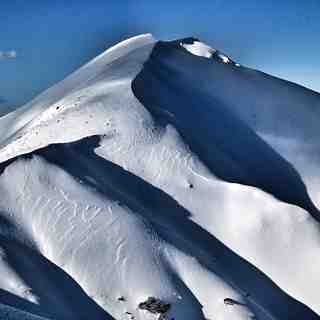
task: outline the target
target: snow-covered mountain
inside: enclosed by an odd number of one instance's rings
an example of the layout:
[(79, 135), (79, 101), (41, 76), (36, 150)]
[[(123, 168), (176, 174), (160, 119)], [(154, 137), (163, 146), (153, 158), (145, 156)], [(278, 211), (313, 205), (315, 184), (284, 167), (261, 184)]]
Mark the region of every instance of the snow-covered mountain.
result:
[(193, 38), (164, 42), (155, 40), (151, 35), (143, 35), (124, 41), (108, 50), (21, 108), (0, 118), (0, 213), (0, 319), (97, 319), (236, 320), (241, 319), (278, 320), (319, 319), (320, 251), (319, 210), (320, 205), (318, 124), (320, 119), (320, 95), (300, 86), (242, 66), (223, 53)]

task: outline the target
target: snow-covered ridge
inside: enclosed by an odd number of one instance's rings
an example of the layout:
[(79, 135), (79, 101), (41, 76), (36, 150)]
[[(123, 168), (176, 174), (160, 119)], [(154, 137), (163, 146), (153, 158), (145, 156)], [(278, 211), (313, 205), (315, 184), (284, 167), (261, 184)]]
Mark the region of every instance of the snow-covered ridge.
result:
[[(135, 75), (139, 71), (139, 67), (147, 57), (155, 40), (150, 34), (146, 34), (128, 39), (107, 50), (59, 83), (50, 88), (26, 105), (0, 119), (1, 147), (0, 161), (4, 161), (20, 154), (27, 153), (43, 146), (53, 143), (73, 141), (91, 134), (83, 127), (72, 125), (64, 116), (70, 109), (75, 108), (75, 114), (81, 111), (81, 105), (87, 104), (88, 96), (98, 95), (100, 91), (89, 93), (90, 83), (94, 82), (102, 72), (106, 72), (113, 63), (140, 48), (140, 55), (137, 59), (135, 69), (130, 71), (124, 79), (109, 82), (106, 86), (112, 87), (123, 84)], [(88, 128), (96, 133), (99, 129), (97, 123), (94, 128)], [(41, 137), (38, 136), (39, 130), (42, 131)], [(64, 101), (68, 95), (68, 102)]]
[(248, 319), (319, 319), (320, 305), (318, 294), (320, 275), (318, 212), (319, 200), (319, 168), (317, 128), (319, 117), (319, 94), (253, 70), (227, 63), (217, 56), (218, 51), (200, 42), (181, 40), (167, 42), (157, 41), (150, 35), (143, 35), (123, 42), (107, 51), (20, 109), (0, 119), (1, 144), (0, 149), (0, 272), (0, 303), (8, 305), (0, 309), (0, 318), (9, 311), (13, 320), (17, 309), (47, 319), (135, 319), (139, 320)]

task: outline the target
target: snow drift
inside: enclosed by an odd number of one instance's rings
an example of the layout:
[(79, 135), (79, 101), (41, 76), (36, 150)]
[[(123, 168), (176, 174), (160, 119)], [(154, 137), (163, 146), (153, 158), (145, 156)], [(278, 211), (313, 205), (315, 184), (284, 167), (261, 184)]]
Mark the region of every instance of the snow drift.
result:
[(168, 42), (157, 41), (150, 35), (142, 35), (125, 41), (108, 50), (18, 110), (0, 118), (0, 190), (0, 269), (3, 276), (0, 280), (0, 317), (6, 319), (185, 319), (319, 319), (320, 307), (318, 288), (320, 284), (319, 234), (319, 146), (316, 134), (320, 115), (320, 95), (302, 87), (242, 66), (223, 53), (191, 38)]

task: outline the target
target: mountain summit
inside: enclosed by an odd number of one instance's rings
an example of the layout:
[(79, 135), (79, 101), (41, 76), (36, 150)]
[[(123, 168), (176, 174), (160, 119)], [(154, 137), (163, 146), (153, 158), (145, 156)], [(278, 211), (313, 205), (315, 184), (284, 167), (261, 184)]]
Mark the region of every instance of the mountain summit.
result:
[(99, 319), (176, 320), (211, 319), (308, 320), (319, 319), (320, 307), (318, 289), (320, 285), (319, 232), (320, 191), (318, 126), (320, 118), (320, 94), (300, 86), (243, 66), (223, 53), (193, 38), (170, 41), (158, 41), (148, 34), (129, 39), (109, 49), (60, 82), (17, 110), (0, 118), (0, 235), (0, 319)]

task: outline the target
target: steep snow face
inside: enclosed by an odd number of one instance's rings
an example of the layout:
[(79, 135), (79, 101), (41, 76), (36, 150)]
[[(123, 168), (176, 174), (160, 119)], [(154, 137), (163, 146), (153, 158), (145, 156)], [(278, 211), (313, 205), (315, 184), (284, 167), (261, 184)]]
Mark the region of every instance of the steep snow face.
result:
[[(101, 103), (107, 103), (110, 107), (110, 114), (114, 113), (111, 109), (116, 108), (126, 100), (119, 101), (122, 92), (130, 91), (130, 84), (132, 79), (139, 71), (151, 50), (155, 41), (152, 36), (147, 34), (129, 39), (108, 50), (53, 87), (49, 89), (26, 105), (0, 119), (1, 152), (0, 161), (4, 161), (18, 155), (32, 151), (52, 143), (58, 143), (73, 141), (90, 135), (102, 133), (113, 133), (112, 124), (105, 116), (101, 118)], [(118, 69), (119, 65), (124, 66)], [(109, 130), (104, 129), (109, 126)]]
[[(320, 98), (315, 93), (242, 67), (237, 68), (218, 51), (198, 41), (184, 39), (171, 42), (157, 42), (149, 34), (127, 40), (110, 49), (20, 109), (0, 119), (1, 140), (0, 211), (0, 270), (5, 276), (0, 281), (0, 302), (39, 317), (65, 319), (220, 319), (319, 319), (320, 307), (317, 289), (320, 285), (318, 252), (320, 239), (314, 195), (318, 192), (315, 183), (313, 194), (303, 169), (307, 160), (313, 156), (311, 171), (317, 168), (315, 129), (305, 128), (307, 121), (318, 114), (314, 107)], [(149, 298), (155, 298), (171, 307), (164, 313), (152, 313), (138, 307)], [(272, 88), (274, 100), (262, 101), (267, 95), (263, 88)], [(303, 150), (302, 160), (292, 161), (296, 150)], [(272, 101), (282, 101), (287, 111), (278, 110)], [(283, 123), (272, 122), (280, 113)], [(293, 141), (289, 148), (284, 146), (288, 140)], [(258, 115), (251, 117), (251, 107)], [(259, 96), (251, 97), (252, 92), (259, 92)], [(284, 119), (286, 115), (291, 117), (289, 123)]]
[[(318, 164), (318, 156), (317, 135), (319, 119), (319, 94), (289, 82), (272, 77), (257, 71), (242, 67), (238, 69), (207, 59), (200, 59), (185, 52), (175, 43), (158, 43), (147, 63), (142, 76), (150, 83), (152, 76), (157, 86), (167, 77), (171, 87), (175, 87), (175, 101), (171, 96), (171, 106), (161, 107), (172, 114), (176, 114), (172, 110), (182, 103), (211, 105), (206, 110), (215, 114), (219, 113), (219, 120), (228, 111), (228, 118), (236, 117), (243, 121), (256, 135), (264, 140), (285, 159), (296, 168), (308, 190), (313, 202), (320, 206), (317, 184), (319, 179), (316, 168)], [(152, 99), (163, 93), (160, 89), (149, 92), (150, 104), (154, 107), (156, 103)], [(200, 106), (189, 111), (189, 118), (195, 117), (204, 110)], [(182, 91), (184, 96), (188, 95), (187, 102), (183, 100)], [(166, 75), (170, 73), (170, 80)], [(135, 94), (139, 97), (138, 90)], [(148, 92), (145, 92), (145, 100)], [(207, 114), (203, 118), (208, 119)]]

